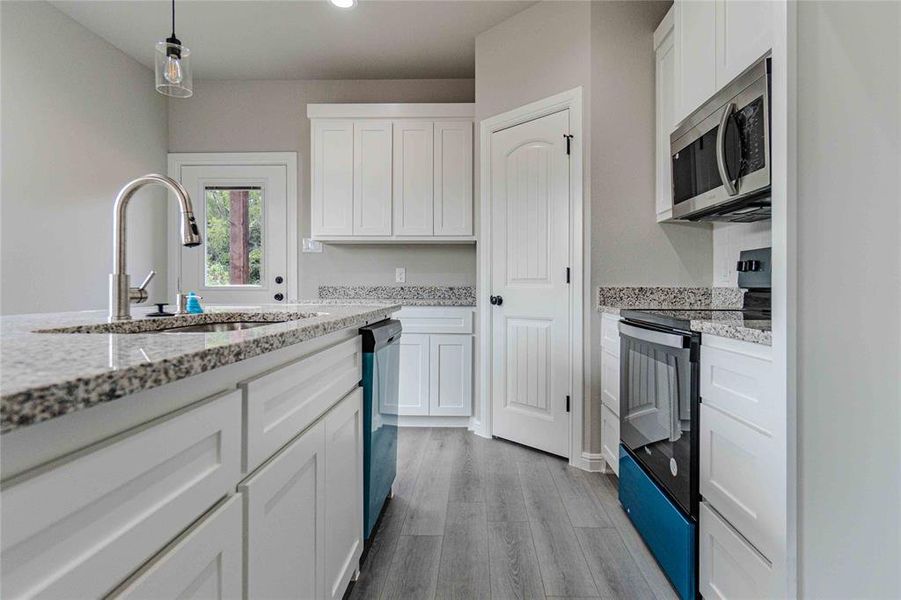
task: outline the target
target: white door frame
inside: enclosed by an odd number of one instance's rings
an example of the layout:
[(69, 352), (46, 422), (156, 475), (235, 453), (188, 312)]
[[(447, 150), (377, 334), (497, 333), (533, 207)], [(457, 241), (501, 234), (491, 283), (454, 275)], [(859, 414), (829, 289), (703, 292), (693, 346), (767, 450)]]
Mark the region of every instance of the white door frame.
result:
[[(291, 274), (286, 283), (287, 293), (286, 303), (297, 302), (299, 273), (298, 262), (298, 226), (297, 222), (298, 200), (298, 192), (297, 188), (298, 170), (297, 154), (293, 152), (267, 152), (221, 153), (168, 153), (167, 175), (180, 182), (181, 167), (200, 166), (282, 166), (286, 167), (287, 224), (287, 273)], [(168, 202), (168, 238), (167, 242), (168, 258), (167, 296), (174, 303), (180, 267), (179, 216), (175, 202)]]
[(484, 437), (492, 437), (491, 368), (492, 329), (491, 324), (492, 314), (487, 295), (491, 285), (491, 203), (490, 166), (492, 134), (566, 109), (570, 109), (570, 131), (573, 136), (570, 159), (570, 262), (571, 268), (570, 309), (571, 395), (569, 461), (571, 465), (587, 469), (583, 455), (583, 410), (584, 398), (583, 357), (583, 191), (582, 159), (583, 139), (582, 116), (582, 88), (578, 87), (480, 121), (480, 220), (477, 250), (479, 266), (477, 304), (479, 315), (479, 419), (472, 424), (474, 432)]

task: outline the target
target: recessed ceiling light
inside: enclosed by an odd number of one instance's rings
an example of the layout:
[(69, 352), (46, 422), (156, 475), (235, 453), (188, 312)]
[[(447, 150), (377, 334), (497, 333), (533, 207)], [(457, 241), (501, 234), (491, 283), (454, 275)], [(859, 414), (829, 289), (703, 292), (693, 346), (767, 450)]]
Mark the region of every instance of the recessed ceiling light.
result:
[(358, 0), (329, 0), (330, 3), (339, 8), (346, 9), (352, 8), (356, 6)]

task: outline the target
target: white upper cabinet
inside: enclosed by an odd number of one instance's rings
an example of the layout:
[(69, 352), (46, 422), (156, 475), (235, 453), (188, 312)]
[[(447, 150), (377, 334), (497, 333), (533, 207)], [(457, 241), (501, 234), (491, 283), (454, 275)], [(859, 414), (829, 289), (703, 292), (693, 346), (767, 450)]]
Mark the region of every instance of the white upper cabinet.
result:
[(392, 123), (388, 121), (372, 120), (353, 123), (353, 234), (357, 236), (391, 236), (392, 212)]
[(717, 88), (716, 73), (716, 7), (715, 0), (679, 0), (674, 4), (675, 30), (676, 105), (676, 120), (681, 121), (714, 94)]
[(675, 123), (681, 122), (720, 89), (766, 54), (772, 47), (773, 2), (766, 0), (676, 0), (674, 6), (675, 74)]
[(434, 123), (435, 138), (434, 187), (435, 192), (434, 207), (434, 234), (441, 236), (472, 236), (473, 218), (472, 189), (472, 168), (473, 154), (472, 123), (468, 121), (455, 121)]
[(675, 52), (674, 29), (674, 8), (671, 8), (655, 32), (654, 36), (655, 50), (655, 78), (656, 83), (655, 96), (655, 129), (656, 133), (655, 146), (656, 164), (655, 183), (656, 212), (658, 222), (668, 220), (672, 215), (672, 194), (670, 150), (670, 136), (675, 126)]
[(777, 4), (769, 0), (717, 0), (716, 5), (716, 54), (717, 58), (716, 75), (718, 86), (722, 86), (733, 79), (768, 52), (772, 46), (772, 36), (773, 8)]
[(473, 104), (309, 104), (307, 112), (312, 124), (311, 172), (312, 176), (311, 213), (311, 232), (313, 238), (332, 243), (375, 242), (473, 242)]
[(354, 152), (353, 148), (354, 136), (352, 121), (319, 120), (312, 123), (312, 216), (311, 220), (313, 233), (321, 235), (353, 235), (354, 170)]
[(394, 126), (394, 231), (396, 235), (428, 236), (433, 234), (434, 191), (433, 186), (433, 167), (434, 125), (432, 121), (395, 121)]

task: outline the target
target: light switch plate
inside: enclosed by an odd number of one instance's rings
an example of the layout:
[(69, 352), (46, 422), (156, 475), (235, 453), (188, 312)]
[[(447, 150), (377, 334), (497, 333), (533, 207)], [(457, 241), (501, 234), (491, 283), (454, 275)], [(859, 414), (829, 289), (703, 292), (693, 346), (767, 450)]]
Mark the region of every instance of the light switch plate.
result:
[(322, 243), (318, 241), (314, 240), (310, 238), (303, 238), (302, 243), (302, 252), (307, 253), (322, 253)]
[(397, 283), (405, 283), (405, 268), (401, 267), (397, 267), (395, 271), (395, 278)]

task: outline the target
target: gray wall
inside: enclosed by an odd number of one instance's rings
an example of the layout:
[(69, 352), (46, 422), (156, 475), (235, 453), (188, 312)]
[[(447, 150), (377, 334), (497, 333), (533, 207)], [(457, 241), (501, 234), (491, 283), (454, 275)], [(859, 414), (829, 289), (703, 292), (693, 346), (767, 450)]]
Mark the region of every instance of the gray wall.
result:
[(808, 598), (901, 598), (901, 296), (901, 199), (897, 183), (901, 162), (901, 45), (901, 3), (799, 2), (798, 6), (797, 123), (798, 148), (797, 183), (797, 364), (799, 439), (799, 531), (801, 595)]
[[(176, 152), (293, 151), (298, 153), (299, 237), (310, 236), (310, 122), (306, 115), (306, 103), (343, 102), (473, 102), (474, 80), (384, 80), (296, 81), (196, 81), (194, 96), (188, 101), (170, 101), (169, 106), (169, 151)], [(475, 285), (475, 249), (473, 245), (423, 245), (413, 246), (379, 245), (325, 245), (322, 253), (299, 253), (299, 294), (301, 298), (317, 298), (319, 285), (365, 284), (394, 284), (394, 267), (406, 267), (406, 284)]]
[[(165, 172), (167, 141), (166, 99), (154, 90), (154, 74), (47, 3), (0, 1), (2, 73), (2, 204), (0, 210), (2, 225), (2, 289), (0, 309), (4, 314), (102, 308), (108, 304), (108, 277), (112, 261), (112, 210), (115, 194), (126, 181), (149, 172)], [(159, 273), (151, 288), (152, 299), (163, 296), (166, 282), (165, 194), (159, 190), (138, 194), (129, 210), (129, 269), (134, 278), (142, 278), (151, 267)]]

